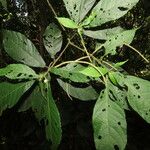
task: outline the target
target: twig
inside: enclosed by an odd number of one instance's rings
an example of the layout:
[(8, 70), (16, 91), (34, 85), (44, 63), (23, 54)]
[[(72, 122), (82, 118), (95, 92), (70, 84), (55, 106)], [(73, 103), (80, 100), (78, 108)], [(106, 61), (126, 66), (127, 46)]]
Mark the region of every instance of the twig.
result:
[[(46, 0), (48, 5), (53, 13), (56, 19), (57, 15), (54, 9), (49, 1), (50, 0)], [(60, 23), (62, 29), (63, 29), (64, 32), (65, 30), (65, 29)]]
[(126, 43), (124, 43), (124, 45), (130, 48), (140, 55), (148, 64), (149, 62), (149, 60), (148, 60), (136, 49), (130, 45)]

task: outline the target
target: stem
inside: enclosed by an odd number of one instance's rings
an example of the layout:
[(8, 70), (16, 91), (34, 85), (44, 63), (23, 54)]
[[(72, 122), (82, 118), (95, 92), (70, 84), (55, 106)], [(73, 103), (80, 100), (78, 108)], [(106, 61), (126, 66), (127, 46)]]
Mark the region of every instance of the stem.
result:
[(148, 60), (136, 49), (130, 45), (126, 43), (124, 43), (124, 45), (130, 48), (140, 55), (148, 64), (149, 62), (149, 60)]
[(100, 49), (102, 48), (104, 44), (101, 45), (96, 49), (95, 50), (92, 54), (93, 55)]
[(103, 79), (103, 82), (105, 85), (106, 81), (106, 80), (103, 74), (96, 66), (91, 63), (83, 61), (76, 60), (74, 61), (69, 61), (63, 62), (60, 64), (54, 67), (56, 67), (57, 68), (62, 66), (66, 64), (73, 63), (77, 63), (86, 64), (91, 66), (96, 70), (97, 70), (100, 75), (101, 75)]
[(84, 49), (81, 48), (70, 41), (70, 45), (71, 45), (76, 48), (84, 52)]
[(53, 63), (51, 66), (52, 67), (58, 62), (61, 57), (68, 47), (70, 42), (69, 43), (70, 40), (68, 38), (68, 42), (63, 50), (57, 58)]
[[(54, 9), (49, 1), (50, 0), (46, 0), (48, 5), (53, 13), (56, 19), (57, 15)], [(62, 29), (63, 29), (64, 32), (65, 30), (65, 29), (60, 23)]]
[(91, 57), (90, 59), (90, 54), (88, 52), (86, 47), (81, 33), (79, 32), (81, 31), (78, 31), (81, 41), (83, 47), (85, 52), (87, 55), (90, 62), (92, 62)]
[(107, 62), (103, 60), (102, 62), (106, 64), (112, 68), (113, 69), (117, 71), (117, 67), (116, 69), (114, 66)]

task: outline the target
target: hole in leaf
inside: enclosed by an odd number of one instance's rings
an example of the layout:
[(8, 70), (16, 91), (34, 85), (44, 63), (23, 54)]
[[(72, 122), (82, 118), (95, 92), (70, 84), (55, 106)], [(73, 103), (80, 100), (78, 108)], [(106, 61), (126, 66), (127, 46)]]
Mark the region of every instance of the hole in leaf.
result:
[(140, 86), (136, 83), (133, 84), (133, 85), (136, 89), (140, 89)]
[(90, 79), (89, 75), (88, 77), (87, 75), (87, 79)]
[(99, 140), (102, 139), (102, 136), (99, 135), (98, 138)]
[(140, 94), (139, 96), (138, 94), (138, 98), (141, 98)]
[(119, 149), (118, 145), (114, 145), (114, 149), (116, 150), (120, 150)]
[(29, 77), (33, 77), (33, 75), (29, 75)]
[(105, 108), (101, 110), (104, 112), (107, 110)]
[(121, 125), (121, 122), (118, 122), (118, 125)]
[(119, 7), (117, 8), (121, 11), (127, 11), (129, 9), (126, 7)]
[(147, 111), (146, 114), (147, 115), (148, 115)]
[(19, 77), (23, 74), (21, 73), (20, 73), (16, 76)]

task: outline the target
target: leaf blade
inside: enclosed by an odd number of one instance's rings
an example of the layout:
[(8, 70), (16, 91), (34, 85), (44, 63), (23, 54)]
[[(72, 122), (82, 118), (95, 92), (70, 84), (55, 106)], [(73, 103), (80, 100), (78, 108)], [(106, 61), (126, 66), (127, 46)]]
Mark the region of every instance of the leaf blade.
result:
[(104, 93), (101, 93), (101, 94), (95, 105), (93, 115), (93, 119), (94, 135), (94, 139), (96, 147), (97, 150), (101, 149), (102, 150), (111, 150), (115, 149), (115, 146), (121, 150), (124, 150), (127, 140), (126, 133), (126, 127), (125, 114), (123, 109), (118, 105), (114, 102), (110, 100), (108, 95), (108, 91), (107, 86), (106, 89), (105, 88)]
[(15, 60), (19, 62), (21, 62), (30, 66), (37, 67), (45, 67), (45, 63), (41, 56), (40, 55), (36, 48), (30, 40), (28, 39), (22, 34), (18, 32), (6, 30), (3, 30), (3, 41), (4, 49), (10, 57), (11, 57)]
[(51, 58), (55, 58), (56, 53), (60, 51), (62, 46), (62, 36), (61, 32), (58, 28), (54, 23), (51, 23), (46, 29), (43, 35), (43, 39), (44, 45), (48, 53), (50, 54)]
[(8, 108), (12, 108), (18, 101), (21, 96), (33, 85), (34, 81), (29, 81), (27, 82), (14, 84), (12, 83), (4, 82), (0, 83), (0, 94), (1, 92), (0, 97), (0, 116), (4, 110)]
[(29, 67), (25, 65), (21, 64), (11, 64), (3, 68), (0, 68), (0, 76), (5, 76), (10, 79), (37, 79), (38, 77), (38, 76), (35, 72), (34, 70), (33, 70)]

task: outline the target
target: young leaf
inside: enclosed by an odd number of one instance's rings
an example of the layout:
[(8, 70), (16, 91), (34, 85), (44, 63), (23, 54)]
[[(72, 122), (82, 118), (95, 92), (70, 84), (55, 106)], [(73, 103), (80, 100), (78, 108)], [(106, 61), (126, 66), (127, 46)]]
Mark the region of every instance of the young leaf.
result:
[(65, 6), (71, 18), (72, 19), (77, 23), (81, 22), (82, 20), (86, 15), (92, 7), (94, 4), (96, 0), (63, 0), (65, 4)]
[(118, 62), (114, 64), (114, 67), (118, 68), (124, 65), (128, 60), (124, 61)]
[(110, 37), (103, 45), (103, 46), (105, 49), (105, 55), (109, 54), (114, 55), (116, 54), (116, 48), (119, 47), (123, 46), (124, 43), (130, 44), (132, 41), (135, 35), (135, 33), (137, 29), (134, 29), (130, 30), (125, 30), (121, 32)]
[(29, 82), (24, 82), (15, 84), (11, 83), (5, 82), (0, 83), (0, 94), (1, 92), (0, 97), (0, 116), (4, 110), (8, 108), (12, 108), (18, 101), (23, 94), (33, 85), (34, 81), (27, 81)]
[(89, 25), (89, 27), (94, 27), (99, 26), (107, 22), (112, 21), (118, 19), (126, 14), (129, 10), (133, 8), (133, 6), (135, 6), (139, 0), (100, 0), (97, 5), (93, 8), (92, 12), (96, 13), (96, 16)]
[(27, 66), (22, 64), (11, 64), (9, 65), (4, 68), (0, 68), (0, 76), (5, 76), (10, 79), (34, 79), (38, 78), (38, 75), (35, 73), (36, 72)]
[(67, 28), (76, 29), (78, 28), (78, 25), (72, 20), (68, 18), (61, 17), (57, 17), (57, 19), (60, 23), (61, 24), (65, 27)]
[(127, 76), (124, 81), (128, 89), (127, 94), (128, 100), (131, 107), (145, 120), (149, 123), (150, 123), (150, 82), (146, 80), (138, 78), (138, 77), (131, 76)]
[(126, 124), (126, 120), (124, 111), (119, 105), (112, 101), (109, 97), (109, 91), (107, 87), (106, 88), (103, 92), (101, 92), (100, 96), (97, 101), (94, 108), (93, 117), (94, 138), (94, 139), (96, 147), (97, 150), (113, 150), (115, 149), (124, 150), (127, 142)]
[(54, 23), (51, 23), (46, 29), (43, 35), (43, 37), (44, 45), (49, 54), (50, 54), (51, 58), (55, 58), (56, 53), (60, 51), (62, 46), (62, 36), (61, 32), (58, 28)]
[(18, 32), (6, 30), (3, 30), (3, 43), (5, 51), (7, 52), (9, 56), (13, 58), (15, 60), (19, 62), (21, 62), (30, 66), (37, 67), (45, 67), (45, 63), (41, 56), (40, 55), (38, 51), (31, 41), (28, 39), (22, 34)]
[(83, 30), (83, 34), (92, 38), (102, 40), (107, 40), (111, 38), (109, 37), (113, 37), (111, 36), (115, 35), (119, 33), (120, 34), (123, 30), (124, 32), (124, 29), (118, 26), (119, 27), (110, 28), (102, 30), (95, 30), (97, 31), (89, 30)]
[(70, 84), (66, 82), (61, 81), (63, 80), (58, 79), (57, 80), (59, 84), (68, 95), (69, 97), (71, 96), (80, 100), (85, 101), (94, 100), (98, 98), (98, 94), (94, 89), (92, 86), (89, 86), (85, 88), (81, 88), (75, 87)]
[(46, 85), (46, 86), (43, 84), (50, 84), (48, 83), (40, 83), (44, 85), (41, 86), (42, 88), (40, 91), (39, 87), (36, 87), (29, 97), (25, 102), (22, 107), (21, 107), (19, 111), (25, 111), (30, 108), (32, 108), (32, 109), (35, 114), (35, 115), (39, 122), (41, 122), (43, 119), (44, 123), (46, 132), (46, 136), (47, 140), (52, 142), (51, 148), (52, 150), (56, 150), (58, 146), (60, 143), (62, 134), (61, 127), (60, 117), (58, 109), (53, 99), (50, 87)]
[(84, 67), (86, 68), (79, 71), (79, 72), (87, 76), (94, 77), (94, 78), (98, 78), (102, 76), (103, 75), (104, 75), (109, 72), (109, 69), (102, 67), (98, 67), (94, 68), (89, 66), (88, 67)]

